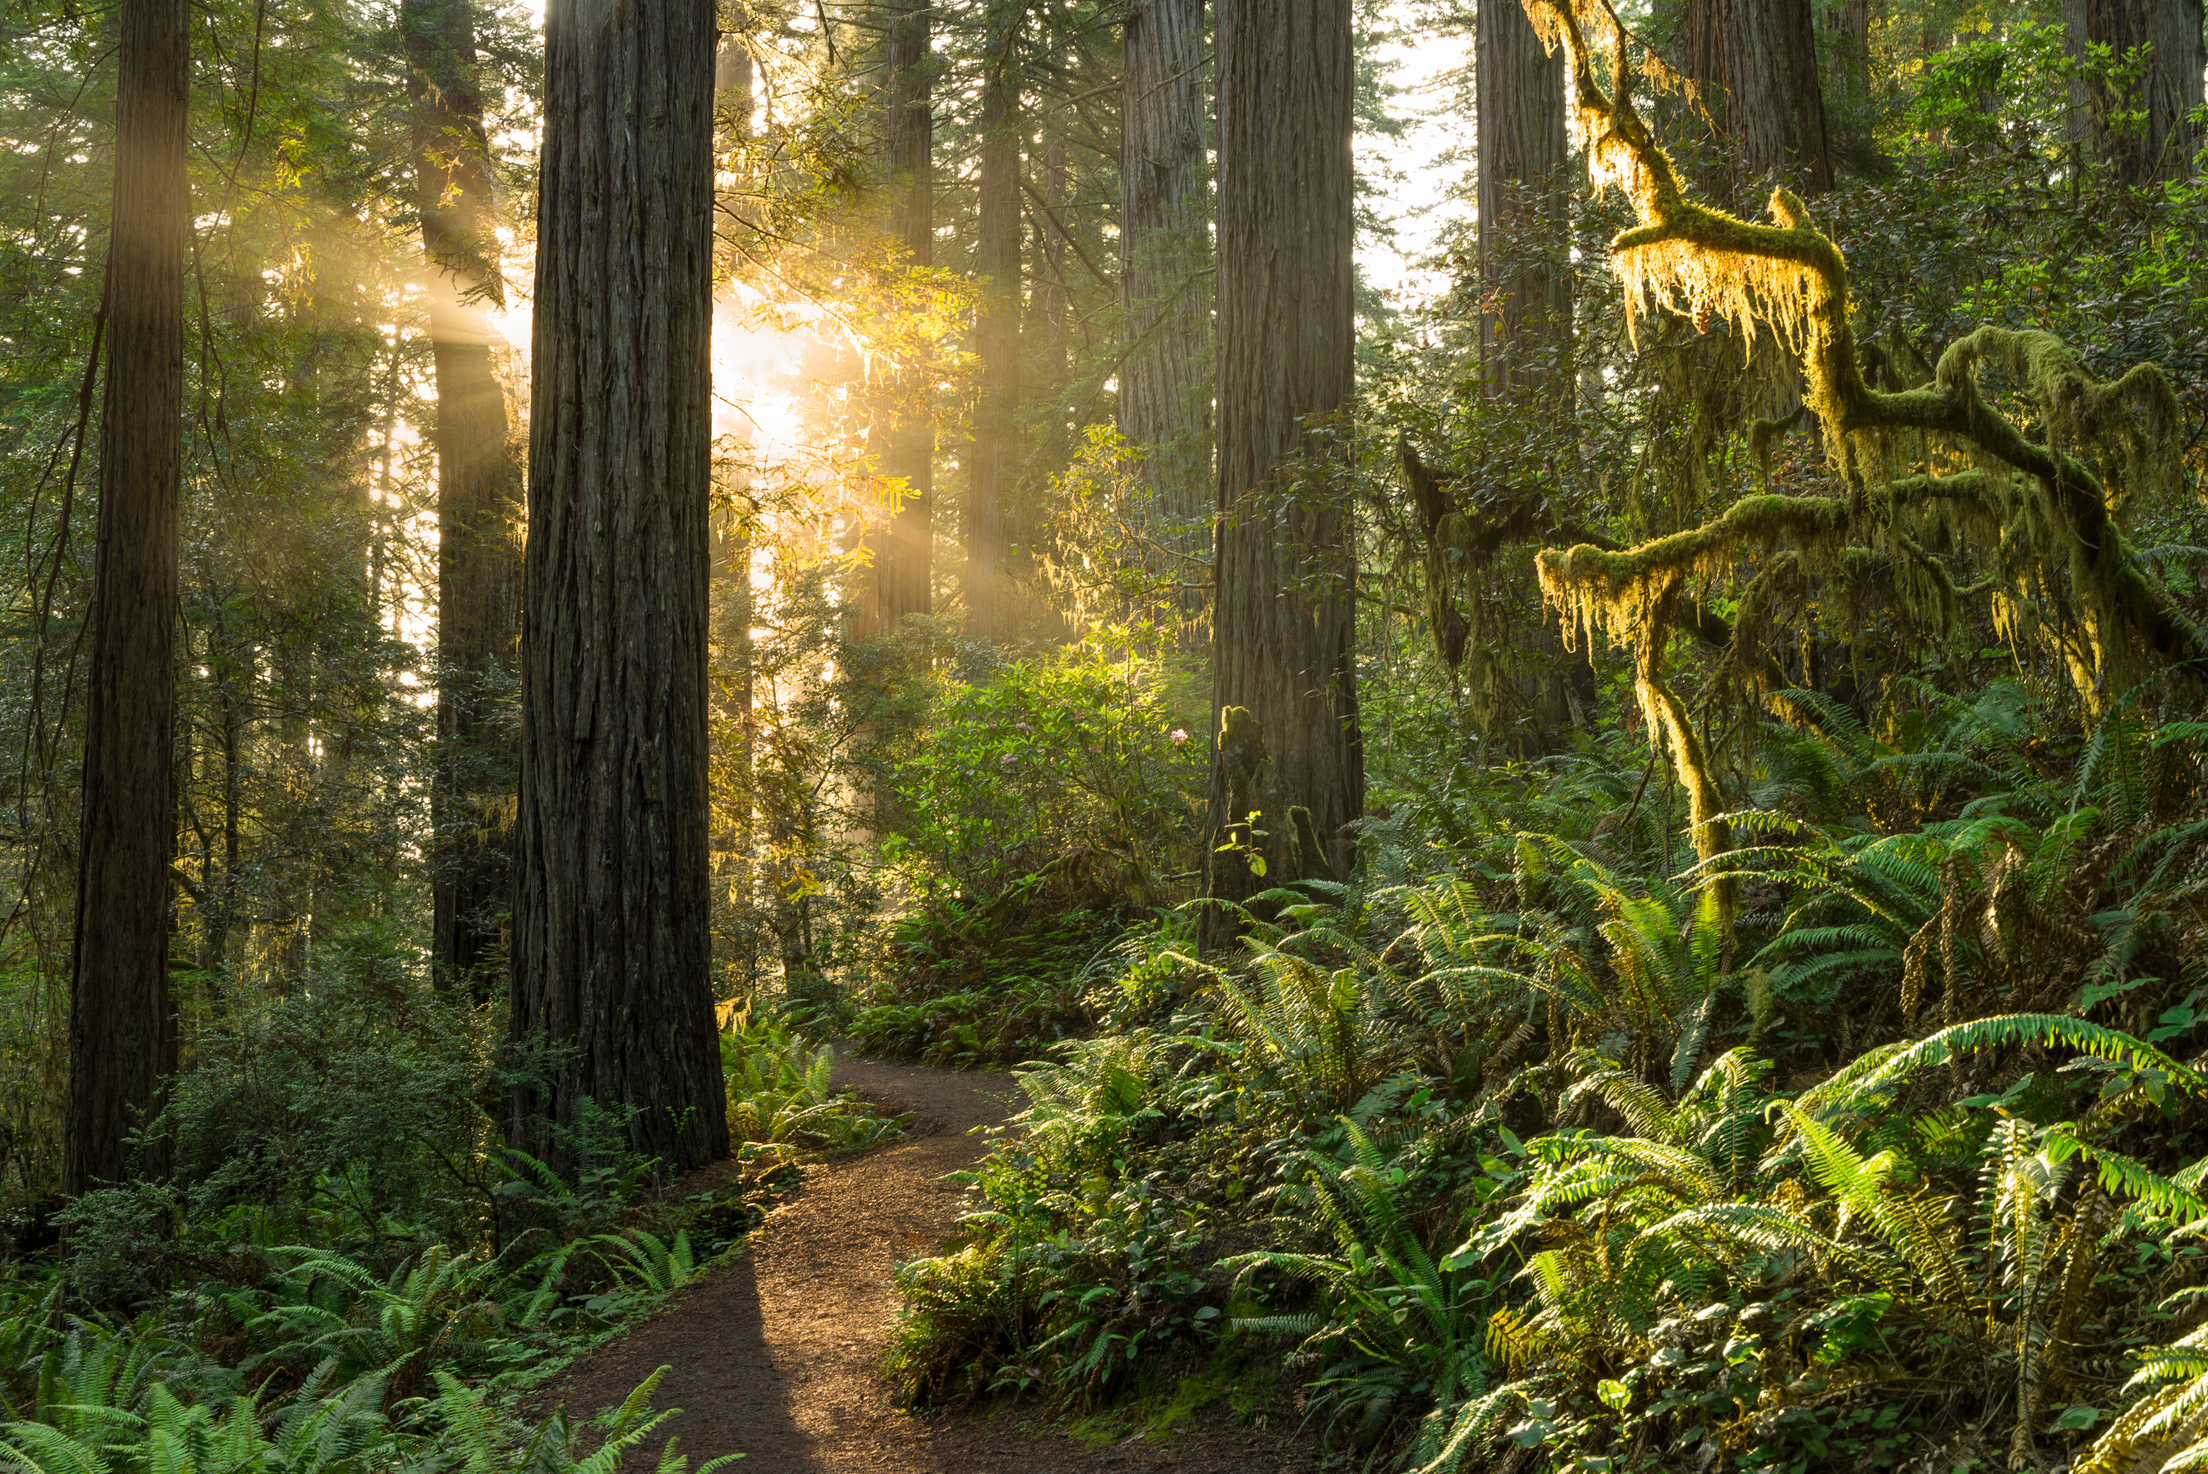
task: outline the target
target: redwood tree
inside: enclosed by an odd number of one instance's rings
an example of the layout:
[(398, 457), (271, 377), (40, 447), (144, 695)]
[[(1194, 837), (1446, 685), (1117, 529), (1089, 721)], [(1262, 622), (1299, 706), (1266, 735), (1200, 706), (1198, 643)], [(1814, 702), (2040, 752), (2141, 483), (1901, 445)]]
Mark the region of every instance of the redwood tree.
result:
[(520, 472), (509, 446), (505, 396), (493, 370), (486, 303), (503, 300), (495, 235), (496, 215), (478, 82), (475, 25), (470, 0), (403, 0), (400, 13), (416, 110), (412, 144), (429, 286), (430, 324), (437, 407), (434, 435), (438, 481), (438, 753), (432, 789), (432, 822), (435, 835), (433, 965), (437, 981), (488, 996), (500, 958), (499, 944), (510, 896), (507, 807), (514, 790), (513, 758), (503, 696), (518, 634), (520, 563), (516, 541)]
[(1335, 486), (1339, 460), (1322, 421), (1346, 407), (1353, 381), (1352, 40), (1350, 0), (1220, 0), (1217, 12), (1219, 155), (1218, 240), (1218, 457), (1213, 710), (1218, 721), (1207, 824), (1207, 895), (1237, 901), (1284, 879), (1326, 873), (1345, 877), (1355, 849), (1346, 825), (1362, 815), (1364, 784), (1354, 673), (1354, 553), (1347, 501)]
[(1018, 477), (1017, 423), (1020, 389), (1021, 184), (1022, 144), (1015, 50), (1024, 6), (1009, 0), (994, 0), (987, 6), (979, 122), (981, 136), (974, 269), (979, 288), (974, 338), (979, 382), (974, 412), (965, 530), (966, 560), (963, 581), (970, 638), (993, 642), (1007, 635), (1008, 607), (1003, 588), (1005, 499)]
[(2203, 0), (2064, 0), (2063, 13), (2068, 46), (2074, 56), (2084, 57), (2089, 47), (2103, 46), (2109, 49), (2118, 77), (2074, 83), (2074, 133), (2091, 144), (2122, 181), (2140, 185), (2186, 173), (2202, 140), (2187, 115), (2203, 103)]
[(682, 1171), (726, 1153), (728, 1140), (710, 985), (706, 713), (715, 8), (711, 0), (552, 0), (546, 15), (546, 83), (539, 194), (511, 1024), (516, 1040), (546, 1046), (538, 1081), (509, 1093), (509, 1139), (570, 1172), (578, 1160), (572, 1128), (586, 1099), (629, 1115), (628, 1144)]
[(1810, 0), (1688, 0), (1685, 72), (1701, 85), (1704, 103), (1751, 174), (1777, 179), (1805, 195), (1832, 189), (1831, 151), (1816, 60), (1815, 27)]
[[(932, 604), (934, 422), (929, 412), (927, 372), (910, 361), (888, 366), (876, 438), (876, 460), (881, 473), (902, 483), (902, 495), (874, 557), (874, 628), (893, 630), (907, 614), (928, 614)], [(889, 182), (889, 224), (901, 267), (924, 270), (933, 266), (934, 199), (931, 11), (926, 3), (908, 0), (890, 18), (887, 49), (886, 163)]]
[(1497, 389), (1524, 387), (1554, 375), (1558, 365), (1556, 343), (1569, 329), (1571, 302), (1566, 254), (1569, 152), (1566, 139), (1563, 56), (1548, 53), (1517, 0), (1479, 0), (1476, 35), (1478, 234), (1482, 292), (1481, 347), (1488, 382)]
[(1118, 373), (1118, 422), (1125, 437), (1148, 451), (1141, 474), (1173, 522), (1200, 526), (1209, 508), (1213, 361), (1206, 145), (1204, 0), (1151, 0), (1130, 11), (1123, 27), (1119, 228), (1125, 356)]
[(172, 804), (183, 377), (183, 275), (192, 223), (186, 147), (190, 11), (184, 0), (122, 0), (120, 16), (115, 170), (106, 296), (108, 363), (101, 417), (99, 490), (70, 1025), (70, 1077), (65, 1126), (64, 1189), (73, 1194), (127, 1174), (127, 1133), (157, 1107), (162, 1079), (176, 1068), (176, 1037), (168, 979), (173, 823)]

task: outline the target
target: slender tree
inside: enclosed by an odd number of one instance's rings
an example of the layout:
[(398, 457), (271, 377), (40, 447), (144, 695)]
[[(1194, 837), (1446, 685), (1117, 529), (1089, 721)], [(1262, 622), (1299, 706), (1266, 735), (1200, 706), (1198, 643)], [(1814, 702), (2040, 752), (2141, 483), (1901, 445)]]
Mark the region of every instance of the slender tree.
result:
[(174, 824), (172, 811), (183, 379), (183, 276), (192, 223), (186, 144), (190, 9), (184, 0), (125, 0), (119, 9), (117, 132), (105, 327), (109, 348), (101, 421), (98, 511), (70, 1025), (70, 1082), (65, 1126), (64, 1189), (73, 1194), (126, 1175), (128, 1133), (156, 1108), (163, 1078), (176, 1068), (176, 1037), (168, 978)]
[(1071, 366), (1071, 301), (1066, 282), (1068, 235), (1062, 223), (1068, 212), (1070, 171), (1065, 137), (1052, 134), (1041, 150), (1043, 162), (1040, 207), (1033, 220), (1034, 262), (1030, 332), (1038, 346), (1033, 356), (1040, 361), (1038, 397), (1056, 396), (1042, 417), (1038, 450), (1040, 465), (1053, 473), (1063, 468), (1071, 454), (1071, 427), (1063, 400)]
[(488, 303), (504, 300), (495, 234), (496, 214), (477, 72), (475, 21), (470, 0), (402, 0), (401, 13), (416, 109), (413, 148), (429, 288), (430, 325), (437, 403), (434, 437), (438, 480), (438, 758), (431, 792), (435, 836), (433, 965), (438, 982), (490, 995), (512, 886), (508, 846), (514, 767), (503, 701), (518, 635), (520, 563), (516, 539), (521, 474), (510, 446), (505, 396), (492, 367)]
[(1571, 298), (1566, 268), (1569, 150), (1566, 135), (1563, 56), (1549, 54), (1516, 0), (1480, 0), (1476, 18), (1478, 244), (1482, 288), (1481, 347), (1487, 379), (1495, 390), (1522, 389), (1560, 378), (1559, 342), (1570, 326)]
[(1829, 143), (1834, 155), (1862, 168), (1883, 168), (1869, 126), (1872, 104), (1870, 62), (1870, 27), (1872, 0), (1824, 0), (1820, 21), (1822, 39), (1819, 48), (1829, 83), (1823, 85)]
[(1218, 721), (1207, 825), (1208, 895), (1233, 900), (1297, 875), (1346, 874), (1355, 849), (1346, 825), (1362, 815), (1364, 783), (1354, 670), (1354, 547), (1345, 499), (1332, 485), (1336, 443), (1318, 422), (1345, 407), (1353, 382), (1352, 6), (1349, 0), (1220, 0), (1217, 15), (1219, 87), (1218, 467), (1213, 709)]
[(981, 138), (974, 268), (979, 287), (974, 340), (979, 363), (965, 527), (966, 561), (963, 580), (969, 635), (980, 642), (996, 641), (1007, 635), (1008, 604), (1003, 586), (1006, 496), (1017, 482), (1020, 381), (1021, 195), (1022, 141), (1016, 51), (1025, 7), (1014, 0), (991, 0), (986, 16), (979, 123)]
[(1205, 114), (1204, 0), (1151, 0), (1130, 12), (1123, 26), (1119, 232), (1126, 357), (1119, 368), (1118, 417), (1122, 434), (1148, 452), (1141, 474), (1172, 521), (1202, 529), (1209, 511), (1213, 358)]
[(630, 1110), (629, 1143), (679, 1171), (726, 1153), (728, 1142), (709, 979), (706, 697), (715, 10), (711, 0), (552, 0), (546, 14), (546, 82), (539, 194), (511, 1024), (515, 1039), (548, 1047), (540, 1082), (510, 1093), (509, 1139), (571, 1171), (581, 1103)]
[[(876, 461), (883, 475), (901, 483), (901, 495), (874, 559), (876, 628), (893, 630), (907, 614), (927, 614), (932, 606), (934, 421), (929, 411), (927, 371), (908, 362), (887, 367), (884, 403), (877, 426)], [(889, 21), (886, 143), (891, 233), (902, 268), (925, 270), (933, 266), (934, 223), (932, 18), (925, 0), (905, 0)]]
[(2073, 56), (2083, 58), (2091, 48), (2107, 47), (2117, 75), (2073, 83), (2073, 135), (2089, 142), (2123, 182), (2136, 185), (2187, 174), (2202, 140), (2189, 115), (2203, 103), (2203, 0), (2063, 0), (2066, 41)]

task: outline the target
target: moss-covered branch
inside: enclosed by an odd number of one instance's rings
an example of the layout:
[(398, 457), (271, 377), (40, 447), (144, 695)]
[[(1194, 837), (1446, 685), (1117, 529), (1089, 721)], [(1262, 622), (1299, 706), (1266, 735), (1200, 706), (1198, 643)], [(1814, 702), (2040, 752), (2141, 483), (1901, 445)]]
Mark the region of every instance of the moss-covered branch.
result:
[[(1997, 620), (2013, 631), (2038, 621), (2036, 589), (2058, 588), (2062, 628), (2039, 627), (2064, 657), (2087, 704), (2099, 707), (2140, 671), (2128, 668), (2147, 650), (2170, 662), (2208, 659), (2208, 637), (2140, 566), (2118, 523), (2126, 504), (2176, 487), (2177, 402), (2161, 369), (2146, 362), (2110, 382), (2094, 378), (2073, 349), (2047, 333), (1983, 326), (1943, 352), (1928, 385), (1879, 391), (1868, 382), (1851, 326), (1847, 262), (1793, 194), (1778, 188), (1769, 196), (1770, 223), (1753, 223), (1691, 200), (1632, 98), (1637, 75), (1658, 87), (1685, 85), (1653, 53), (1638, 55), (1611, 0), (1522, 0), (1547, 45), (1565, 50), (1574, 122), (1595, 188), (1622, 187), (1637, 219), (1611, 242), (1629, 319), (1651, 308), (1729, 320), (1751, 341), (1765, 329), (1799, 359), (1841, 495), (1750, 495), (1709, 523), (1626, 550), (1589, 543), (1541, 551), (1536, 564), (1544, 594), (1564, 615), (1568, 632), (1602, 630), (1635, 651), (1640, 698), (1696, 804), (1697, 848), (1707, 858), (1724, 844), (1719, 802), (1686, 713), (1661, 680), (1662, 651), (1672, 630), (1685, 627), (1686, 584), (1732, 570), (1746, 545), (1791, 543), (1800, 570), (1852, 576), (1866, 557), (1890, 566), (1904, 606), (1923, 605), (1945, 625), (1963, 597), (1993, 592)], [(1912, 534), (1907, 517), (1929, 517), (1988, 546), (1991, 573), (1966, 587)], [(1963, 454), (1976, 469), (1897, 478), (1889, 467), (1902, 434)], [(2035, 403), (2040, 439), (1987, 401), (1978, 377), (1992, 365)], [(1779, 422), (1758, 424), (1759, 458)], [(2118, 478), (2113, 492), (2093, 468), (2096, 462)]]
[(1398, 435), (1397, 464), (1415, 512), (1425, 564), (1427, 612), (1436, 650), (1450, 667), (1462, 665), (1472, 626), (1456, 603), (1455, 587), (1472, 566), (1487, 562), (1504, 547), (1550, 537), (1592, 542), (1614, 551), (1619, 545), (1586, 528), (1552, 520), (1541, 496), (1532, 492), (1481, 497), (1459, 495), (1451, 478), (1435, 475), (1406, 435)]
[[(1638, 114), (1631, 95), (1636, 66), (1662, 83), (1671, 80), (1659, 61), (1630, 56), (1628, 32), (1608, 0), (1523, 0), (1543, 37), (1567, 50), (1576, 119), (1595, 185), (1620, 184), (1633, 202), (1639, 222), (1613, 239), (1613, 257), (1625, 283), (1629, 313), (1653, 304), (1698, 317), (1715, 313), (1750, 331), (1761, 322), (1800, 355), (1810, 396), (1840, 475), (1860, 487), (1882, 432), (1915, 431), (1951, 438), (2039, 483), (2038, 505), (2010, 510), (2039, 513), (2035, 546), (2044, 561), (2059, 564), (2091, 626), (2085, 632), (2102, 665), (2141, 645), (2173, 661), (2208, 658), (2208, 639), (2139, 568), (2111, 512), (2119, 504), (2076, 451), (2098, 454), (2121, 465), (2124, 497), (2164, 493), (2175, 485), (2176, 401), (2159, 366), (2143, 362), (2113, 381), (2096, 380), (2070, 347), (2048, 333), (1983, 327), (1948, 348), (1929, 387), (1881, 393), (1866, 382), (1850, 323), (1847, 267), (1841, 252), (1811, 222), (1801, 202), (1783, 188), (1770, 195), (1771, 224), (1751, 223), (1688, 199), (1673, 166)], [(1981, 362), (1993, 362), (2035, 400), (2048, 439), (2041, 444), (1985, 401), (1976, 379)], [(1611, 91), (1598, 80), (1597, 45), (1610, 61)]]

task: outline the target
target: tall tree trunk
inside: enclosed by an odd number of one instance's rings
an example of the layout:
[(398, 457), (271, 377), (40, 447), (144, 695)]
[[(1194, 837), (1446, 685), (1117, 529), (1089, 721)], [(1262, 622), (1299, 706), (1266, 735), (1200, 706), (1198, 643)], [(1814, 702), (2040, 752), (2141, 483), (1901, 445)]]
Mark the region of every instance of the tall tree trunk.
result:
[[(1777, 179), (1803, 195), (1832, 189), (1831, 151), (1816, 61), (1815, 26), (1810, 0), (1689, 0), (1685, 73), (1702, 86), (1704, 102), (1752, 176)], [(1743, 207), (1760, 206), (1760, 200), (1743, 200)]]
[(690, 1170), (728, 1151), (710, 978), (706, 711), (715, 8), (711, 0), (552, 0), (546, 15), (546, 85), (539, 193), (511, 1023), (516, 1041), (550, 1047), (543, 1079), (509, 1094), (508, 1138), (569, 1173), (579, 1161), (572, 1136), (582, 1101), (629, 1110), (628, 1143), (674, 1171)]
[[(1480, 326), (1483, 373), (1490, 393), (1523, 406), (1520, 424), (1535, 425), (1544, 410), (1571, 404), (1576, 385), (1571, 365), (1573, 303), (1568, 263), (1571, 165), (1566, 130), (1564, 56), (1549, 54), (1516, 0), (1481, 0), (1476, 20), (1478, 248), (1483, 308)], [(1482, 621), (1480, 600), (1470, 606), (1472, 705), (1485, 736), (1508, 739), (1523, 756), (1546, 749), (1570, 718), (1567, 685), (1571, 667), (1554, 620), (1539, 617), (1544, 608), (1527, 566), (1522, 561), (1486, 570), (1481, 581), (1533, 615), (1522, 633), (1512, 621)], [(1514, 659), (1489, 659), (1500, 648), (1512, 648)]]
[[(1067, 282), (1067, 209), (1070, 193), (1070, 173), (1065, 137), (1053, 134), (1043, 148), (1042, 191), (1043, 214), (1035, 221), (1034, 248), (1033, 331), (1041, 343), (1036, 356), (1041, 365), (1042, 393), (1050, 397), (1047, 415), (1040, 428), (1039, 458), (1043, 476), (1060, 473), (1071, 456), (1072, 432), (1066, 405), (1071, 358), (1071, 305)], [(1022, 545), (1032, 543), (1031, 528), (1022, 525)]]
[(1118, 421), (1125, 438), (1149, 451), (1141, 474), (1169, 521), (1190, 531), (1176, 551), (1200, 555), (1209, 541), (1214, 366), (1206, 146), (1204, 0), (1151, 0), (1130, 14), (1124, 25), (1121, 96), (1120, 243), (1126, 354), (1119, 371)]
[(1840, 79), (1843, 96), (1852, 104), (1860, 105), (1867, 101), (1870, 89), (1869, 53), (1872, 0), (1827, 0), (1828, 6), (1824, 29), (1831, 38), (1832, 69)]
[(1563, 54), (1549, 55), (1517, 0), (1479, 0), (1476, 29), (1478, 243), (1483, 303), (1481, 338), (1483, 365), (1490, 388), (1499, 392), (1549, 386), (1569, 392), (1570, 379), (1562, 359), (1571, 320), (1570, 284), (1566, 267), (1570, 165), (1565, 119)]
[[(735, 899), (738, 954), (728, 960), (746, 998), (757, 990), (758, 952), (753, 906), (755, 789), (753, 682), (753, 526), (757, 510), (752, 501), (749, 466), (721, 467), (725, 509), (716, 521), (713, 664), (720, 673), (720, 729), (724, 735), (720, 756), (726, 777), (728, 829), (714, 840), (716, 849), (728, 858), (725, 891)], [(722, 36), (715, 82), (717, 113), (733, 144), (748, 141), (754, 100), (754, 62), (743, 36)], [(748, 424), (739, 427), (739, 440), (749, 443)]]
[[(102, 410), (100, 480), (70, 1026), (70, 1082), (65, 1124), (64, 1189), (73, 1194), (127, 1174), (127, 1134), (157, 1109), (163, 1079), (176, 1068), (176, 1037), (168, 975), (174, 823), (172, 809), (183, 382), (183, 277), (191, 226), (186, 144), (190, 8), (181, 0), (125, 0), (120, 9), (116, 159), (107, 282), (108, 365)], [(158, 1172), (159, 1160), (136, 1164)]]
[(1009, 607), (1003, 586), (1005, 500), (1018, 475), (1017, 421), (1020, 389), (1021, 210), (1020, 206), (1021, 137), (1015, 51), (1023, 6), (1012, 0), (992, 0), (988, 13), (980, 116), (981, 142), (975, 270), (979, 289), (975, 334), (979, 373), (965, 530), (966, 562), (963, 581), (970, 638), (991, 643), (1006, 637)]
[(416, 109), (413, 146), (429, 284), (431, 341), (437, 398), (434, 444), (438, 471), (438, 752), (432, 787), (432, 821), (437, 847), (433, 878), (433, 974), (440, 987), (463, 987), (480, 999), (493, 995), (502, 958), (501, 936), (511, 895), (508, 805), (515, 790), (510, 717), (502, 709), (518, 633), (520, 562), (515, 542), (520, 472), (510, 449), (505, 395), (493, 371), (486, 301), (502, 300), (493, 191), (489, 177), (471, 0), (403, 0), (401, 14)]
[[(1217, 720), (1207, 831), (1207, 894), (1235, 901), (1296, 875), (1348, 875), (1355, 845), (1345, 826), (1362, 815), (1364, 780), (1354, 676), (1354, 547), (1347, 497), (1338, 487), (1339, 443), (1307, 422), (1345, 409), (1353, 384), (1352, 55), (1350, 0), (1220, 0), (1217, 13), (1219, 84), (1219, 424), (1213, 711)], [(1309, 842), (1298, 845), (1292, 809), (1308, 811)]]
[[(892, 630), (909, 614), (927, 614), (932, 606), (934, 422), (928, 405), (930, 376), (920, 365), (908, 362), (886, 368), (886, 391), (876, 461), (883, 475), (901, 483), (901, 493), (875, 557), (875, 617), (881, 630)], [(891, 19), (888, 42), (889, 97), (886, 122), (891, 229), (903, 266), (924, 271), (933, 265), (934, 210), (931, 11), (924, 0), (911, 0)]]
[(2108, 46), (2119, 69), (2128, 62), (2141, 69), (2135, 81), (2121, 89), (2087, 79), (2073, 83), (2072, 134), (2087, 142), (2122, 182), (2136, 186), (2187, 174), (2202, 140), (2186, 115), (2203, 104), (2203, 0), (2064, 0), (2063, 12), (2069, 51), (2081, 59), (2090, 46)]

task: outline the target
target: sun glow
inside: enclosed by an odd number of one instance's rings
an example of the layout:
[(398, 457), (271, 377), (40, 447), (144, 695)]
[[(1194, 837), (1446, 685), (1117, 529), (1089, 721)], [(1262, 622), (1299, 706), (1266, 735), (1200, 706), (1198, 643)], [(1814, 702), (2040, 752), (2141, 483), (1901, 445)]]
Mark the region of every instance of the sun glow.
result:
[(805, 330), (788, 331), (760, 323), (756, 303), (743, 300), (749, 291), (741, 288), (716, 300), (712, 332), (713, 432), (717, 442), (728, 436), (747, 447), (752, 460), (768, 462), (787, 460), (802, 444), (801, 386), (810, 349), (817, 351), (815, 336)]

